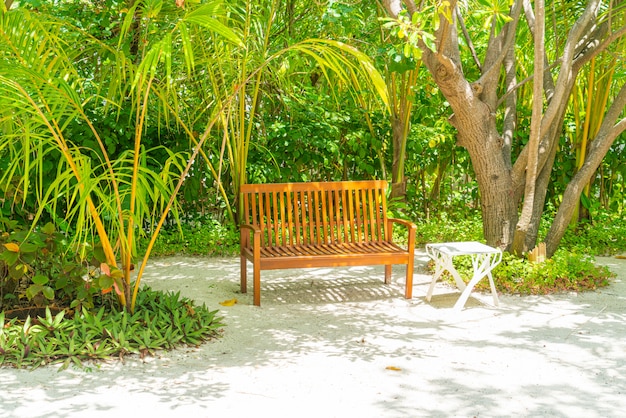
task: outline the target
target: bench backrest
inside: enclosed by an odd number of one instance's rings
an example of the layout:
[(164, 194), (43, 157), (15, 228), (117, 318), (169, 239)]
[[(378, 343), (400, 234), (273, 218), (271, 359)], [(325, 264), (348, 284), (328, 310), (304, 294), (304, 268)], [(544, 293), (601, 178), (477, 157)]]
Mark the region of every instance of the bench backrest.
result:
[(261, 231), (261, 245), (265, 247), (316, 244), (364, 243), (372, 241), (389, 241), (387, 221), (386, 192), (387, 182), (383, 180), (364, 181), (320, 182), (259, 184), (241, 185), (241, 200), (242, 206), (241, 223), (258, 227)]

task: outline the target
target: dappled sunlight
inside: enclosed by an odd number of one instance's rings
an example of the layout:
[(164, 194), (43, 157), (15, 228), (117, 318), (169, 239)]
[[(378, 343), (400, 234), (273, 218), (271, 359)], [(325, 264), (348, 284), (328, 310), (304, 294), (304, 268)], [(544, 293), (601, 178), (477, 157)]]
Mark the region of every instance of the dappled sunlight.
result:
[[(474, 293), (463, 311), (451, 310), (460, 292), (444, 283), (438, 283), (431, 304), (424, 300), (431, 278), (418, 267), (414, 282), (414, 299), (403, 298), (403, 271), (394, 269), (392, 285), (384, 285), (382, 267), (263, 271), (262, 276), (263, 306), (253, 307), (251, 294), (239, 293), (239, 258), (221, 259), (175, 257), (154, 260), (146, 269), (145, 284), (160, 290), (171, 289), (219, 311), (225, 325), (222, 337), (199, 346), (183, 348), (140, 359), (132, 355), (124, 364), (114, 361), (92, 367), (92, 373), (74, 370), (57, 373), (55, 368), (2, 373), (0, 382), (7, 390), (0, 394), (2, 405), (18, 417), (53, 415), (80, 416), (69, 405), (92, 404), (90, 408), (103, 414), (121, 410), (110, 399), (129, 404), (160, 405), (155, 416), (195, 412), (205, 417), (217, 411), (236, 414), (254, 413), (259, 406), (282, 408), (281, 416), (348, 416), (380, 417), (435, 416), (568, 416), (609, 417), (626, 408), (626, 343), (624, 337), (626, 287), (620, 275), (613, 286), (592, 293), (526, 297), (502, 295), (499, 309), (490, 305), (491, 295)], [(27, 399), (37, 398), (37, 413), (28, 407)], [(220, 306), (219, 301), (238, 299), (234, 306)], [(626, 264), (618, 265), (625, 273)]]

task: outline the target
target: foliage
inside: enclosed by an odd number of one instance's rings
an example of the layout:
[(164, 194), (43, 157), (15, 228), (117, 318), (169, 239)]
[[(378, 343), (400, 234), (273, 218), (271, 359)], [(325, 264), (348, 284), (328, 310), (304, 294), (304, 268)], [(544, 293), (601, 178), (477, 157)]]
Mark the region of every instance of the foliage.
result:
[(423, 244), (441, 242), (466, 241), (482, 241), (482, 224), (480, 218), (480, 214), (475, 211), (460, 212), (449, 214), (444, 212), (439, 214), (437, 218), (426, 219), (416, 223), (417, 228), (416, 235), (416, 245)]
[(49, 306), (62, 309), (67, 308), (80, 310), (83, 306), (89, 309), (94, 308), (94, 301), (100, 298), (100, 291), (111, 287), (111, 279), (100, 270), (100, 264), (95, 261), (93, 248), (86, 244), (78, 245), (68, 245), (65, 237), (50, 223), (32, 232), (24, 229), (15, 221), (0, 218), (0, 311), (23, 308), (27, 306)]
[[(616, 276), (607, 267), (595, 265), (593, 256), (577, 252), (572, 252), (561, 248), (553, 257), (542, 262), (535, 263), (505, 252), (502, 261), (492, 272), (497, 290), (504, 293), (525, 295), (532, 294), (550, 294), (560, 292), (573, 291), (577, 292), (595, 290), (600, 287), (609, 286), (610, 278)], [(462, 279), (467, 283), (472, 276), (473, 272), (470, 256), (460, 256), (454, 258), (453, 262)], [(475, 286), (475, 290), (490, 292), (489, 283), (483, 279)], [(443, 276), (452, 283), (454, 278), (446, 271)]]
[(626, 223), (621, 215), (617, 214), (610, 214), (605, 211), (597, 211), (596, 216), (593, 221), (583, 222), (570, 229), (563, 239), (562, 246), (568, 250), (586, 254), (603, 255), (608, 255), (626, 252)]
[[(493, 272), (496, 287), (501, 291), (511, 294), (548, 294), (566, 291), (572, 291), (576, 292), (594, 290), (608, 285), (610, 278), (615, 276), (607, 267), (594, 264), (594, 257), (580, 253), (568, 251), (562, 248), (552, 258), (540, 263), (534, 263), (514, 256), (509, 253), (504, 254), (502, 263), (495, 268)], [(480, 283), (487, 290), (488, 284)]]
[(96, 311), (91, 311), (84, 308), (71, 318), (67, 317), (66, 310), (53, 315), (48, 307), (45, 314), (35, 319), (29, 317), (23, 322), (16, 319), (6, 319), (4, 313), (0, 313), (0, 365), (35, 368), (44, 365), (60, 363), (64, 369), (73, 364), (88, 369), (85, 361), (103, 360), (113, 358), (121, 358), (130, 354), (138, 354), (143, 357), (159, 349), (170, 349), (182, 345), (191, 345), (196, 346), (207, 340), (217, 337), (222, 325), (216, 311), (209, 311), (206, 306), (196, 306), (193, 302), (177, 293), (165, 293), (154, 291), (147, 287), (142, 287), (138, 294), (136, 312), (132, 314), (123, 309), (102, 307)]
[[(164, 256), (176, 254), (182, 254), (200, 256), (233, 256), (239, 253), (239, 232), (230, 224), (223, 224), (207, 216), (192, 217), (181, 217), (181, 223), (176, 226), (168, 226), (161, 231), (151, 251), (154, 256)], [(139, 253), (144, 252), (148, 242), (144, 239), (139, 242), (138, 249)]]

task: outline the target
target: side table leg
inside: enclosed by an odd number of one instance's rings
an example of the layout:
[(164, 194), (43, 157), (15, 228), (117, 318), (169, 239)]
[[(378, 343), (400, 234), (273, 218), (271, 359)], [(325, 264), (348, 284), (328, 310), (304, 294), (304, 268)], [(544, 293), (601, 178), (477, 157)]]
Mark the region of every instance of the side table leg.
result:
[(468, 284), (462, 292), (454, 307), (454, 310), (461, 310), (465, 305), (470, 295), (473, 288), (485, 275), (485, 270), (489, 270), (488, 263), (490, 258), (482, 255), (476, 255), (472, 257), (472, 263), (474, 272), (472, 278)]
[(426, 299), (429, 303), (431, 300), (432, 294), (434, 290), (435, 285), (437, 281), (445, 269), (440, 263), (440, 259), (434, 259), (435, 263), (435, 272), (432, 280), (427, 294)]
[(493, 297), (494, 305), (499, 307), (499, 301), (494, 281), (490, 270), (488, 273), (487, 273)]

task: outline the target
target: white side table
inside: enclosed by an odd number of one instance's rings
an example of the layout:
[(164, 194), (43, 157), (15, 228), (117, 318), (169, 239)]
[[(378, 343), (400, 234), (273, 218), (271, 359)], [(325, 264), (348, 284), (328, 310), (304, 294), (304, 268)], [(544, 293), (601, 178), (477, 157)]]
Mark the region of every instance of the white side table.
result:
[[(491, 271), (501, 262), (502, 256), (501, 250), (486, 245), (478, 242), (451, 242), (447, 243), (426, 244), (426, 251), (429, 257), (435, 261), (435, 272), (426, 297), (426, 301), (430, 302), (436, 282), (444, 271), (448, 270), (454, 278), (458, 287), (462, 292), (460, 297), (453, 308), (460, 311), (464, 306), (473, 288), (480, 280), (486, 276), (488, 277), (495, 305), (499, 307), (499, 302)], [(473, 271), (473, 275), (467, 286), (465, 284), (458, 272), (455, 268), (452, 261), (455, 256), (465, 256), (471, 256)]]

